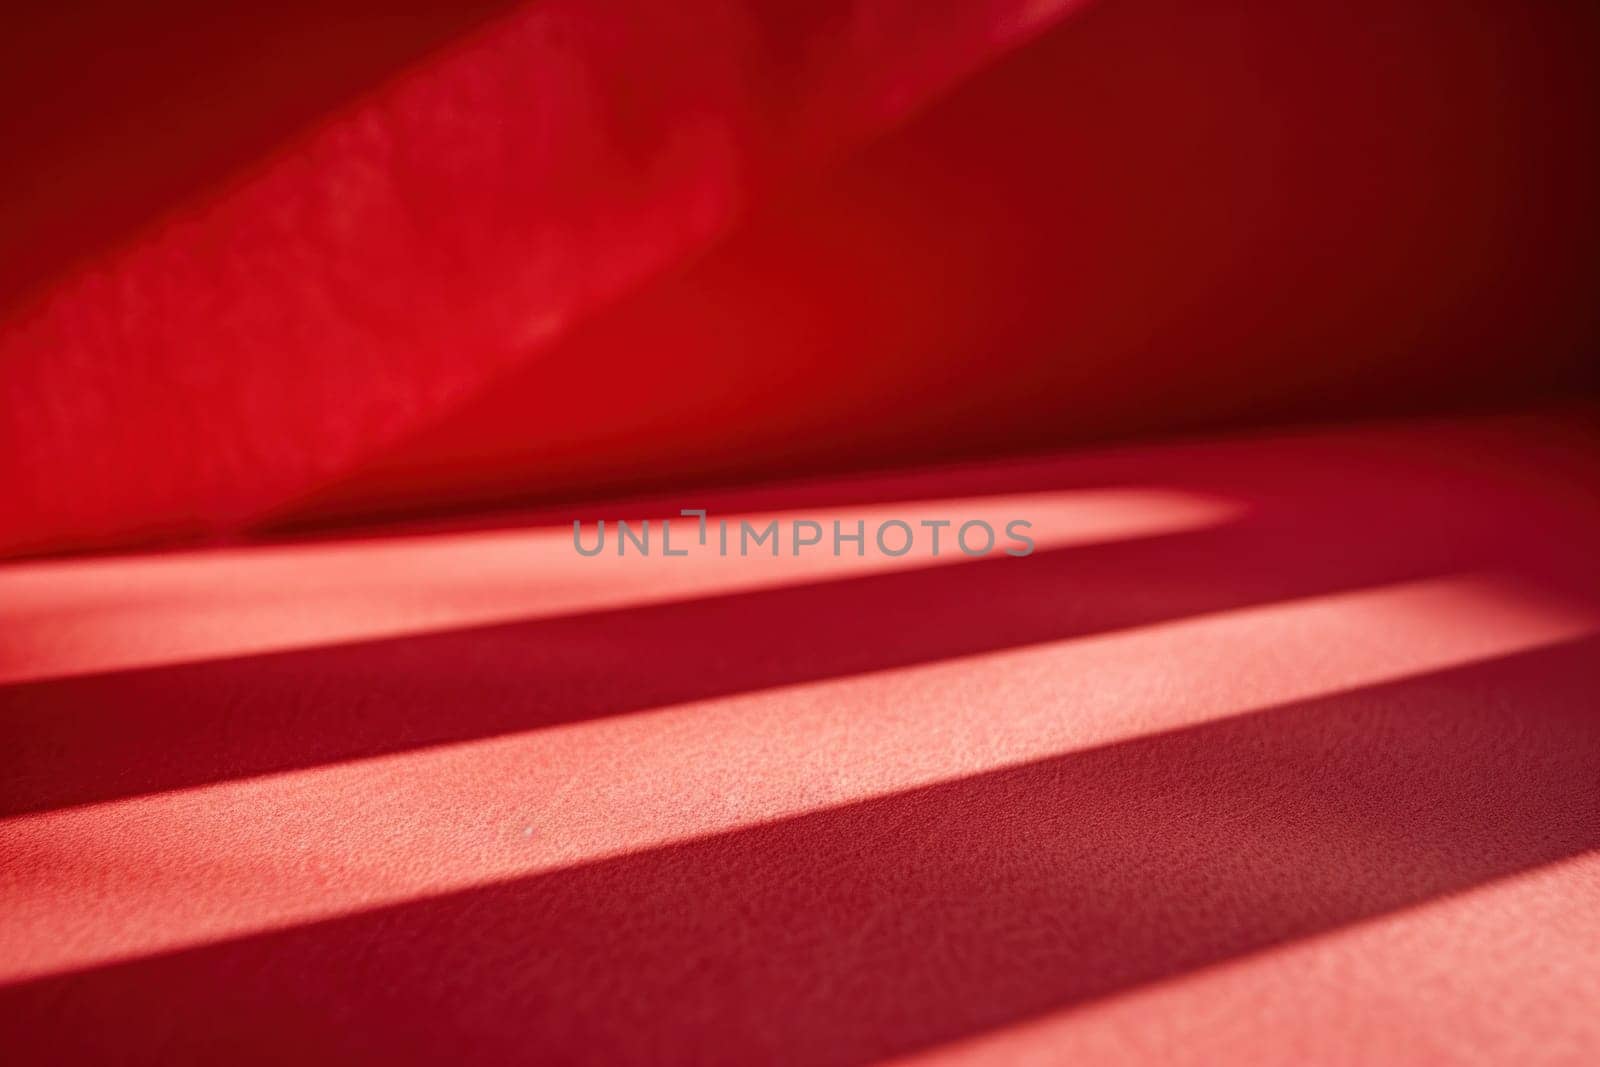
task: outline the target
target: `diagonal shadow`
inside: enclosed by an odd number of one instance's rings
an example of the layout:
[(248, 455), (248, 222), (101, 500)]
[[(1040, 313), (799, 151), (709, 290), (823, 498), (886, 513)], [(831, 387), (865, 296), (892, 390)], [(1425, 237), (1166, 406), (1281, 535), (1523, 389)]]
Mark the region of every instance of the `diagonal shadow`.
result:
[(0, 258), (0, 310), (8, 310), (73, 266), (113, 247), (182, 207), (216, 194), (301, 132), (411, 65), (469, 35), (514, 6), (515, 0), (411, 4), (400, 12), (362, 0), (334, 0), (321, 4), (218, 5), (181, 0), (145, 5), (73, 0), (50, 5), (16, 5), (8, 12), (5, 62), (0, 64), (0, 97), (13, 102), (2, 119), (8, 164), (0, 170), (0, 246), (20, 253)]
[(48, 809), (509, 733), (782, 685), (814, 681), (1099, 633), (1211, 612), (1488, 566), (1527, 571), (1529, 550), (1490, 522), (1442, 540), (1432, 526), (1374, 527), (1351, 517), (1351, 494), (1327, 504), (1268, 507), (1233, 526), (794, 587), (281, 653), (28, 683), (0, 688), (0, 748), (7, 752), (0, 816)]
[(970, 1035), (1412, 906), (1600, 847), (1600, 714), (1591, 683), (1600, 640), (1591, 639), (1076, 753), (657, 850), (303, 927), (0, 989), (0, 1043), (15, 1049), (140, 1062), (211, 1059), (278, 1061), (306, 1052), (408, 1062), (540, 1062), (857, 1063)]

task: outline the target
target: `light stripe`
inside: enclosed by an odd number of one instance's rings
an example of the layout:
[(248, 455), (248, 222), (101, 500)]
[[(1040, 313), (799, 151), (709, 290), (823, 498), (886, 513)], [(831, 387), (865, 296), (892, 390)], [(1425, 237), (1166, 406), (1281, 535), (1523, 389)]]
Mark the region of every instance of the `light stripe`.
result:
[(13, 981), (223, 940), (628, 854), (1264, 708), (1510, 654), (1596, 632), (1600, 617), (1493, 575), (1460, 575), (1235, 610), (1125, 631), (703, 701), (523, 733), (13, 818), (0, 825), (0, 980)]
[[(570, 526), (202, 551), (117, 558), (38, 561), (0, 568), (0, 684), (300, 649), (828, 580), (967, 561), (944, 530), (939, 558), (930, 556), (928, 533), (905, 557), (886, 557), (870, 546), (865, 557), (831, 555), (831, 523), (865, 521), (869, 539), (883, 520), (985, 520), (996, 528), (1003, 551), (1005, 522), (1028, 519), (1039, 550), (1196, 529), (1224, 522), (1242, 511), (1238, 505), (1211, 497), (1163, 489), (1123, 488), (924, 500), (862, 508), (829, 508), (817, 512), (713, 515), (731, 522), (736, 543), (738, 524), (809, 519), (824, 522), (830, 542), (794, 558), (786, 544), (782, 555), (720, 558), (708, 547), (685, 557), (662, 558), (656, 520), (651, 558), (617, 558), (611, 514), (606, 552), (590, 559), (576, 553)], [(691, 542), (696, 519), (678, 519), (673, 531), (675, 549)], [(585, 523), (586, 544), (593, 545), (595, 523)]]

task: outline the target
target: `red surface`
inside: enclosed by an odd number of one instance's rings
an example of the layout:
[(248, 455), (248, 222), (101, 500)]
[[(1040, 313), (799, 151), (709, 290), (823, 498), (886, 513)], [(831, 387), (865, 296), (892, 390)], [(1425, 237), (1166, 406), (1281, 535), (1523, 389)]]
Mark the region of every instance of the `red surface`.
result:
[[(165, 127), (167, 109), (221, 114), (188, 121), (193, 139), (153, 140), (131, 169), (175, 201), (100, 249), (77, 226), (40, 224), (45, 262), (74, 253), (70, 270), (41, 278), (0, 317), (0, 477), (13, 504), (0, 517), (0, 551), (39, 551), (231, 530), (300, 497), (492, 384), (508, 368), (541, 355), (550, 339), (640, 281), (702, 251), (756, 194), (833, 161), (1062, 15), (1067, 0), (995, 0), (940, 6), (881, 0), (822, 5), (705, 0), (688, 8), (646, 0), (603, 4), (556, 0), (522, 5), (453, 40), (483, 12), (418, 17), (349, 16), (374, 32), (348, 70), (331, 69), (323, 50), (360, 36), (335, 15), (259, 15), (238, 23), (223, 9), (126, 28), (127, 38), (184, 62), (215, 39), (224, 57), (259, 20), (290, 54), (312, 53), (308, 80), (293, 61), (255, 61), (267, 83), (246, 92), (159, 93), (169, 79), (133, 80), (127, 91), (163, 102), (146, 120)], [(96, 141), (125, 144), (117, 113), (70, 142), (91, 146), (64, 167), (72, 175), (94, 167)], [(443, 40), (351, 101), (352, 84), (414, 51), (431, 35)], [(320, 86), (330, 109), (276, 143), (265, 135), (304, 111)], [(93, 215), (93, 192), (43, 199), (31, 211)], [(20, 162), (35, 184), (51, 186), (62, 151), (42, 151)], [(68, 99), (57, 116), (71, 128), (98, 102)], [(96, 56), (92, 35), (82, 53), (58, 47), (58, 64)], [(210, 135), (237, 116), (254, 137)], [(100, 168), (98, 179), (116, 187), (118, 168)]]
[[(50, 5), (9, 26), (0, 67), (0, 557), (0, 608), (0, 1061), (27, 1063), (864, 1063), (1599, 1063), (1600, 1048), (1600, 436), (1579, 392), (1595, 385), (1600, 275), (1600, 7), (1505, 0), (962, 0), (714, 0), (383, 5), (343, 2), (236, 13), (213, 6)], [(1035, 554), (859, 556), (576, 555), (571, 520), (666, 518), (695, 505), (728, 519), (1031, 521)], [(1211, 426), (1552, 401), (1564, 409), (1060, 453), (1062, 443)]]
[(5, 662), (0, 744), (8, 754), (0, 826), (0, 1044), (19, 1062), (361, 1061), (838, 1063), (901, 1055), (1057, 1062), (1587, 1062), (1599, 1046), (1600, 759), (1597, 441), (1584, 424), (1548, 418), (1393, 428), (1089, 454), (699, 498), (722, 515), (781, 506), (825, 517), (1022, 511), (1040, 518), (1041, 550), (1028, 558), (864, 560), (844, 571), (799, 560), (585, 560), (533, 527), (413, 529), (400, 538), (13, 565), (0, 570), (8, 629), (54, 637)]
[[(1486, 0), (1021, 3), (634, 2), (541, 4), (392, 20), (347, 4), (325, 13), (111, 19), (100, 47), (58, 27), (26, 48), (13, 96), (115, 53), (101, 74), (23, 115), (6, 219), (26, 282), (0, 315), (0, 551), (43, 551), (490, 501), (993, 451), (1227, 420), (1337, 415), (1548, 395), (1593, 382), (1600, 255), (1591, 197), (1600, 177), (1595, 5)], [(168, 74), (134, 77), (123, 41)]]

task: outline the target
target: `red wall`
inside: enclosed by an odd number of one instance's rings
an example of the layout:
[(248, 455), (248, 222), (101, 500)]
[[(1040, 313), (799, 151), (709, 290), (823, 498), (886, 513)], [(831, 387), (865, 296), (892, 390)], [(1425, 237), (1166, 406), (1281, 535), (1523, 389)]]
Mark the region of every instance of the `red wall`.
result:
[[(355, 98), (329, 81), (329, 116), (265, 148), (250, 167), (215, 161), (216, 130), (195, 120), (189, 142), (157, 141), (131, 165), (156, 192), (124, 197), (97, 230), (58, 222), (107, 198), (83, 180), (22, 219), (42, 257), (18, 275), (0, 330), (0, 477), (16, 504), (0, 516), (0, 549), (27, 551), (309, 523), (338, 517), (972, 453), (1225, 423), (1532, 401), (1592, 388), (1600, 256), (1592, 189), (1600, 186), (1600, 13), (1591, 5), (1437, 0), (1196, 3), (1106, 0), (1071, 7), (1031, 45), (1025, 4), (838, 4), (638, 3), (610, 18), (591, 5), (536, 4), (479, 28), (432, 23), (358, 69), (412, 63)], [(22, 171), (85, 167), (77, 155), (39, 142)], [(249, 98), (296, 85), (287, 64)], [(886, 138), (884, 126), (933, 97), (939, 101)]]

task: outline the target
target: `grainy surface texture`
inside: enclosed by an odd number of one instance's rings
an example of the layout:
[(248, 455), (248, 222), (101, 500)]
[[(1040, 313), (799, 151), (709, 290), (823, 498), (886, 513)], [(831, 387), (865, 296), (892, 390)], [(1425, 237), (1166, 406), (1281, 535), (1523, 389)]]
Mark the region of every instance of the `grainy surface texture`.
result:
[[(0, 627), (27, 638), (0, 662), (0, 1043), (10, 1064), (95, 1062), (858, 1063), (902, 1056), (958, 1063), (1593, 1063), (1600, 1048), (1600, 584), (1596, 441), (1580, 423), (1529, 419), (1405, 425), (1043, 458), (699, 497), (717, 517), (775, 512), (877, 524), (887, 517), (1031, 518), (1039, 549), (1030, 556), (779, 557), (581, 558), (562, 525), (422, 526), (384, 537), (13, 564), (0, 569)], [(659, 500), (609, 517), (671, 514)]]

